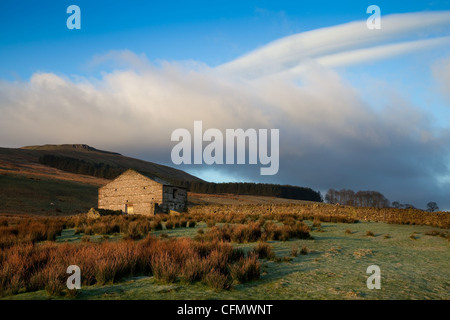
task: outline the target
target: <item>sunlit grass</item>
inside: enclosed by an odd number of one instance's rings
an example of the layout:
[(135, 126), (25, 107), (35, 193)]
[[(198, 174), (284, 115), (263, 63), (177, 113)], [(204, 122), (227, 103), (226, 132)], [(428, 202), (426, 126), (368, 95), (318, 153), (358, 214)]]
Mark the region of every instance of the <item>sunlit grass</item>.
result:
[[(235, 285), (232, 290), (217, 292), (203, 283), (185, 284), (179, 282), (168, 285), (163, 284), (151, 277), (141, 277), (129, 279), (113, 285), (83, 287), (77, 299), (450, 299), (450, 270), (448, 266), (450, 259), (450, 245), (446, 238), (428, 235), (433, 227), (362, 222), (354, 224), (321, 223), (321, 232), (312, 231), (313, 240), (268, 241), (278, 258), (290, 257), (287, 262), (264, 259), (261, 266), (261, 279), (250, 283)], [(367, 276), (366, 269), (374, 263), (381, 268), (381, 290), (369, 290), (366, 285)], [(201, 223), (194, 228), (183, 228), (168, 230), (152, 231), (156, 235), (166, 234), (170, 237), (188, 236), (193, 238), (199, 228), (207, 229), (206, 224)], [(7, 297), (5, 299), (47, 299), (51, 298), (43, 291)], [(291, 256), (293, 246), (300, 248), (307, 246), (309, 253), (304, 255)], [(255, 247), (256, 243), (235, 244), (247, 252)], [(67, 230), (59, 239), (79, 241)], [(367, 231), (373, 231), (374, 237), (367, 237)], [(344, 231), (350, 228), (352, 233), (348, 234)], [(414, 233), (416, 240), (409, 238)], [(308, 220), (306, 224), (313, 225)]]

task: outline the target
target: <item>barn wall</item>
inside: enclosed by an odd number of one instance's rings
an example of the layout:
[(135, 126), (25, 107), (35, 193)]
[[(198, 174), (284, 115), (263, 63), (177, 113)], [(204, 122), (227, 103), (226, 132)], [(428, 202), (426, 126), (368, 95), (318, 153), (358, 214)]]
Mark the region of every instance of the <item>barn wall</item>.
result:
[(179, 211), (177, 212), (182, 212), (186, 210), (187, 202), (187, 192), (185, 189), (172, 186), (163, 186), (163, 203), (162, 208), (166, 213), (170, 210)]
[(119, 210), (125, 212), (126, 204), (133, 206), (133, 214), (153, 215), (155, 212), (155, 203), (159, 205), (163, 204), (163, 185), (156, 182), (132, 170), (129, 170), (105, 186), (99, 189), (98, 196), (98, 207), (102, 209)]

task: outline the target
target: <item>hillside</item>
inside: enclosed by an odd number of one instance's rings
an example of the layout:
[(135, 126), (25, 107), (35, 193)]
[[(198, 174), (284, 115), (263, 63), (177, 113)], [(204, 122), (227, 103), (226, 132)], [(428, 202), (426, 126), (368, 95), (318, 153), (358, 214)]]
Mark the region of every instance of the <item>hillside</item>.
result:
[(106, 184), (109, 180), (91, 176), (73, 173), (61, 170), (39, 163), (39, 158), (44, 155), (50, 155), (74, 158), (94, 163), (102, 163), (117, 167), (133, 168), (137, 170), (143, 171), (166, 180), (176, 180), (198, 182), (204, 181), (185, 172), (170, 167), (128, 157), (113, 152), (98, 150), (86, 145), (47, 145), (43, 146), (32, 146), (20, 148), (0, 148), (0, 214), (69, 215), (87, 211), (88, 209), (97, 205), (97, 193), (98, 187)]
[(115, 167), (132, 168), (139, 171), (144, 171), (147, 173), (168, 181), (175, 180), (183, 181), (202, 182), (202, 180), (183, 171), (163, 165), (127, 157), (117, 153), (99, 150), (86, 145), (79, 144), (69, 145), (56, 145), (30, 146), (17, 149), (11, 148), (0, 148), (0, 173), (13, 173), (46, 176), (53, 178), (102, 185), (107, 182), (105, 179), (101, 179), (85, 175), (73, 174), (44, 165), (38, 162), (40, 157), (47, 155), (62, 157), (73, 158), (92, 163), (100, 163)]
[[(274, 203), (300, 203), (304, 200), (320, 201), (320, 194), (308, 188), (265, 184), (245, 183), (227, 183), (217, 184), (204, 181), (183, 171), (174, 168), (124, 156), (118, 153), (100, 150), (83, 144), (65, 145), (30, 146), (19, 148), (0, 148), (0, 214), (70, 215), (86, 211), (97, 206), (97, 188), (105, 184), (126, 169), (131, 168), (144, 173), (148, 176), (160, 179), (186, 187), (190, 191), (188, 199), (189, 206), (200, 204), (251, 204)], [(280, 199), (286, 198), (299, 200)]]
[(205, 194), (192, 192), (188, 192), (188, 197), (189, 207), (196, 205), (253, 205), (276, 204), (306, 204), (317, 203), (312, 201), (289, 199), (267, 196), (247, 195), (225, 194)]

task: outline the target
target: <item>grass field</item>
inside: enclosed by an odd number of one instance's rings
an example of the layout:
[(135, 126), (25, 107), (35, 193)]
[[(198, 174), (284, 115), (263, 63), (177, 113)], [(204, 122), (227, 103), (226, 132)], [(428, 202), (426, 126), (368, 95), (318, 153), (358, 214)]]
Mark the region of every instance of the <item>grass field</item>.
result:
[[(279, 259), (274, 261), (262, 260), (261, 280), (233, 286), (232, 290), (216, 291), (199, 282), (187, 285), (177, 282), (170, 284), (161, 283), (153, 277), (142, 277), (128, 278), (111, 285), (82, 287), (77, 299), (450, 299), (450, 245), (446, 238), (424, 234), (437, 228), (427, 226), (386, 224), (379, 222), (362, 222), (351, 224), (322, 222), (319, 230), (313, 227), (311, 233), (315, 240), (268, 241)], [(170, 237), (194, 237), (200, 229), (208, 230), (205, 223), (200, 223), (194, 228), (180, 228), (169, 230), (152, 231), (151, 233), (158, 236), (164, 234)], [(366, 271), (368, 265), (378, 265), (381, 270), (381, 290), (369, 290), (366, 285), (367, 276)], [(58, 299), (42, 291), (33, 292), (4, 297), (3, 299)], [(79, 242), (83, 235), (76, 235), (73, 229), (67, 229), (58, 237), (57, 242)], [(292, 256), (293, 247), (300, 249), (305, 246), (310, 253)], [(233, 244), (247, 251), (254, 247), (255, 243)], [(100, 241), (101, 236), (92, 236), (90, 241)], [(113, 236), (107, 241), (114, 241), (121, 236)], [(375, 236), (366, 236), (370, 230)], [(305, 221), (311, 226), (313, 222)]]
[(84, 212), (97, 205), (97, 194), (98, 186), (80, 182), (52, 179), (14, 174), (6, 174), (0, 175), (0, 213), (30, 214), (45, 215), (69, 215)]

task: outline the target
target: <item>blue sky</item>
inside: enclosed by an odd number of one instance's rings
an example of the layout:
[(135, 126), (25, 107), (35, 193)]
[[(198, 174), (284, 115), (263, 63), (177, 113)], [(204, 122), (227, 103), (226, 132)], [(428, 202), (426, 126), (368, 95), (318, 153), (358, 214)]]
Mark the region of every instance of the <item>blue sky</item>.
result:
[[(170, 165), (171, 132), (178, 127), (191, 128), (194, 120), (204, 120), (205, 126), (219, 128), (280, 128), (280, 172), (275, 176), (263, 177), (258, 174), (260, 166), (180, 166), (184, 169), (210, 181), (248, 181), (282, 183), (307, 186), (323, 191), (332, 188), (372, 189), (381, 191), (392, 201), (408, 202), (424, 208), (426, 201), (433, 200), (450, 210), (450, 86), (450, 1), (227, 1), (18, 1), (2, 0), (0, 7), (0, 145), (7, 147), (52, 143), (82, 143)], [(373, 3), (381, 8), (382, 30), (366, 30), (367, 7)], [(66, 8), (73, 3), (81, 8), (81, 30), (68, 30)]]
[[(87, 73), (86, 64), (94, 55), (114, 50), (126, 49), (139, 53), (144, 52), (150, 61), (165, 60), (198, 60), (213, 66), (224, 63), (273, 40), (290, 34), (367, 18), (366, 9), (374, 1), (187, 1), (37, 1), (25, 1), (5, 0), (0, 3), (0, 77), (10, 79), (17, 77), (27, 79), (36, 70), (66, 73)], [(383, 14), (436, 10), (449, 10), (450, 1), (377, 1)], [(76, 4), (82, 9), (82, 30), (67, 30), (65, 23), (67, 18), (66, 9), (71, 4)], [(33, 52), (32, 58), (27, 52)]]

